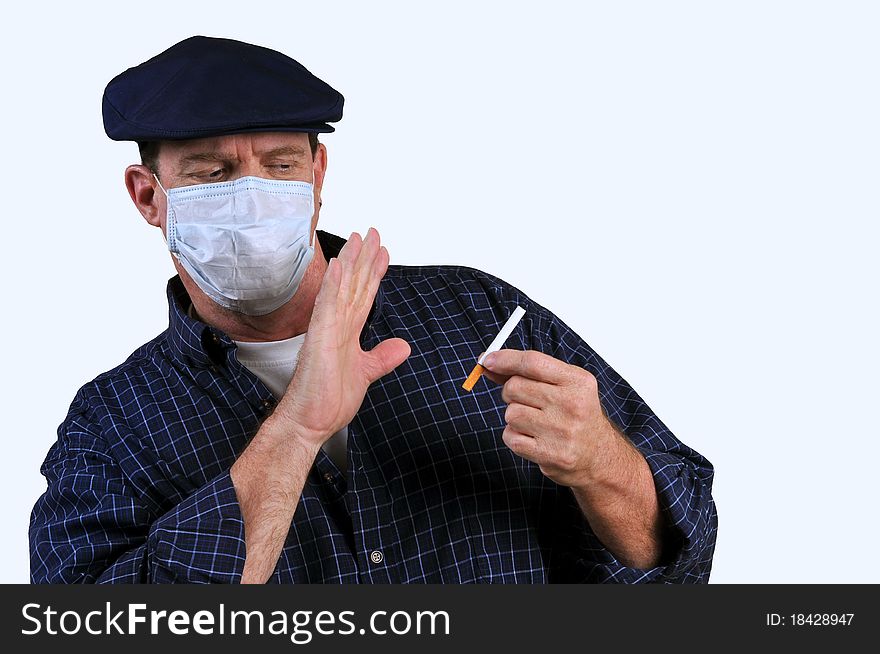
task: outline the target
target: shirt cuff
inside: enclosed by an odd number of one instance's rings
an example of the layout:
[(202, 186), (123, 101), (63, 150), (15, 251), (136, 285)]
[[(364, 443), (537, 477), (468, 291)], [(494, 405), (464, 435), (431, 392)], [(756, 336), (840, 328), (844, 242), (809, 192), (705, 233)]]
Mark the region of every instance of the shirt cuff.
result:
[(240, 583), (245, 557), (244, 523), (230, 472), (226, 471), (201, 488), (160, 518), (152, 525), (148, 538), (150, 583)]
[(711, 563), (717, 527), (717, 518), (709, 486), (683, 458), (669, 453), (660, 453), (639, 448), (650, 467), (655, 482), (660, 508), (667, 528), (664, 555), (664, 564), (646, 571), (646, 581), (679, 583), (706, 580)]

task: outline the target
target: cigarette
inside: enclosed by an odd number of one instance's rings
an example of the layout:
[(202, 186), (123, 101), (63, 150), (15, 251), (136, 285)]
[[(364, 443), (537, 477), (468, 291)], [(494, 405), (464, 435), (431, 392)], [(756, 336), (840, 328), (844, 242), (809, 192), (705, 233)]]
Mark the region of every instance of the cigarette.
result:
[(478, 380), (485, 370), (482, 364), (486, 356), (501, 349), (504, 344), (520, 321), (525, 313), (525, 310), (517, 306), (498, 334), (485, 351), (478, 359), (477, 363), (461, 387), (470, 392)]

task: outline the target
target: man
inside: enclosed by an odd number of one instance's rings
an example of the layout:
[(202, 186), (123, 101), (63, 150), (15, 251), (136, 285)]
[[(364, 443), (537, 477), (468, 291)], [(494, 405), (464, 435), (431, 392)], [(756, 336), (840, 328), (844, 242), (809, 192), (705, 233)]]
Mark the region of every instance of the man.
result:
[[(139, 142), (143, 164), (128, 167), (124, 178), (132, 200), (147, 222), (163, 231), (178, 275), (168, 283), (170, 326), (121, 365), (80, 388), (42, 469), (49, 486), (32, 513), (30, 538), (33, 582), (705, 582), (709, 576), (717, 526), (708, 461), (678, 441), (626, 382), (554, 315), (499, 279), (474, 269), (447, 266), (393, 267), (375, 229), (343, 239), (316, 230), (328, 151), (315, 137), (341, 118), (343, 97), (283, 54), (236, 41), (193, 37), (113, 79), (104, 93), (104, 122), (110, 138)], [(517, 305), (527, 314), (502, 349), (485, 360), (489, 380), (467, 393), (460, 382)]]

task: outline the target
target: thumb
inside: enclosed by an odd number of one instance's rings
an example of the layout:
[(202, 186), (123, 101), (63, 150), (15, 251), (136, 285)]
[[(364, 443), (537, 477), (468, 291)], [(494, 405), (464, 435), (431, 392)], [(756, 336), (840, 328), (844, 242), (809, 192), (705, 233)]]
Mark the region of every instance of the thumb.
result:
[(383, 341), (366, 354), (368, 358), (367, 374), (370, 384), (393, 370), (403, 362), (411, 354), (411, 346), (401, 338), (392, 338)]

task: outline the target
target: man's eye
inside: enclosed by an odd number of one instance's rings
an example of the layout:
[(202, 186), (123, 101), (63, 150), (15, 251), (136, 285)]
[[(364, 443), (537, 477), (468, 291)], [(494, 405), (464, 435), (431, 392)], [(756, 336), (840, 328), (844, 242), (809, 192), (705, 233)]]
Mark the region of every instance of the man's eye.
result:
[(221, 167), (220, 169), (216, 169), (212, 171), (208, 174), (208, 177), (216, 179), (223, 175), (224, 170)]
[(293, 167), (289, 164), (277, 164), (272, 167), (276, 170), (280, 172), (287, 172)]

